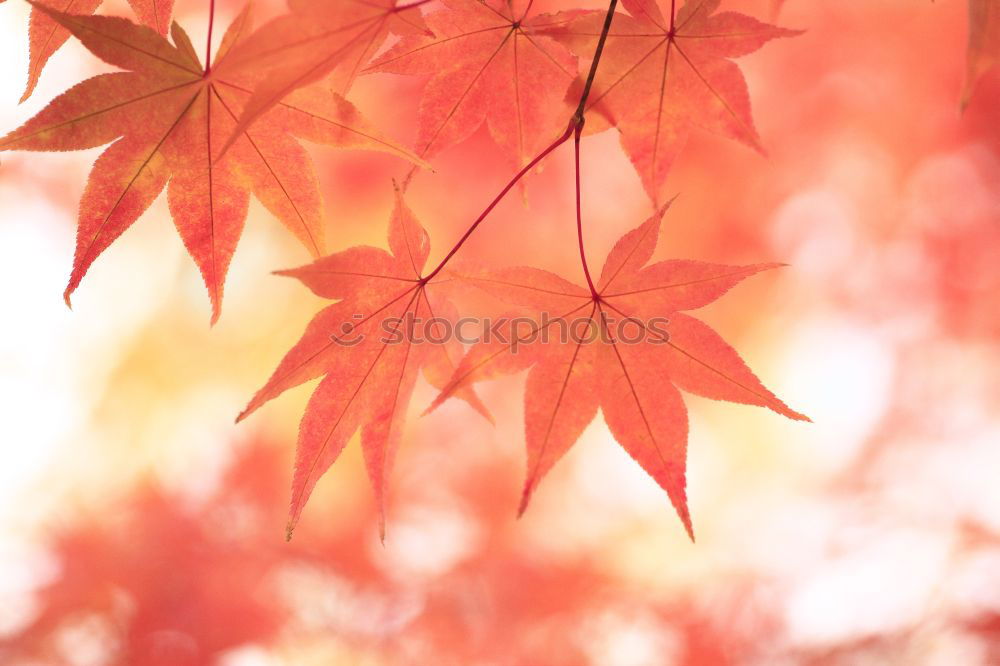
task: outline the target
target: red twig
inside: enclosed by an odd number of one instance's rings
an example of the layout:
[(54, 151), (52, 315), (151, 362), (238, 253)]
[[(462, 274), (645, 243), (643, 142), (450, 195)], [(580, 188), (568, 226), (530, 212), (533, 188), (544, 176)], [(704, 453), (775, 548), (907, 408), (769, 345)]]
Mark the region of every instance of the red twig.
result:
[(523, 176), (558, 147), (567, 141), (574, 131), (575, 125), (571, 124), (563, 134), (520, 170), (507, 184), (472, 224), (436, 268), (421, 280), (425, 283), (431, 280), (447, 263), (458, 251), (476, 229), (503, 198), (520, 180)]

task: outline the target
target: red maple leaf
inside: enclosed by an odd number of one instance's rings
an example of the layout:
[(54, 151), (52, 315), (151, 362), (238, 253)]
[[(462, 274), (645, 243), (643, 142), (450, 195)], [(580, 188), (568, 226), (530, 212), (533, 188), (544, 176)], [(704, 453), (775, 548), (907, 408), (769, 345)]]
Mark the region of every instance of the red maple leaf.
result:
[(185, 31), (174, 22), (172, 29), (173, 44), (152, 30), (120, 18), (69, 15), (45, 10), (98, 57), (127, 71), (96, 76), (68, 90), (18, 129), (0, 140), (0, 150), (77, 150), (114, 142), (96, 161), (80, 205), (76, 254), (65, 298), (67, 302), (94, 260), (145, 211), (169, 181), (168, 203), (179, 233), (204, 278), (213, 307), (213, 323), (219, 316), (226, 272), (244, 225), (251, 191), (316, 257), (324, 253), (322, 201), (311, 161), (296, 137), (333, 146), (383, 150), (416, 160), (411, 154), (386, 139), (366, 123), (355, 108), (341, 96), (316, 87), (297, 91), (240, 134), (233, 148), (219, 159), (219, 148), (233, 132), (236, 121), (257, 79), (254, 72), (234, 65), (227, 55), (249, 33), (251, 22), (248, 9), (238, 16), (224, 36), (215, 62), (203, 68)]
[[(799, 33), (756, 21), (753, 17), (731, 12), (715, 13), (721, 0), (689, 0), (678, 10), (672, 1), (666, 18), (655, 0), (621, 0), (631, 16), (618, 13), (614, 18), (586, 109), (598, 112), (587, 116), (589, 121), (597, 121), (602, 117), (620, 130), (622, 146), (637, 170), (648, 194), (656, 202), (670, 167), (693, 127), (701, 127), (740, 141), (762, 151), (752, 117), (748, 90), (741, 71), (731, 59), (756, 51), (769, 40)], [(604, 12), (593, 12), (570, 18), (548, 29), (552, 36), (569, 44), (577, 54), (588, 56), (593, 52), (604, 22)], [(607, 128), (606, 123), (588, 122), (590, 132)]]
[(532, 3), (527, 0), (445, 0), (443, 9), (425, 17), (433, 35), (415, 34), (403, 39), (375, 61), (369, 70), (409, 74), (433, 75), (424, 89), (419, 109), (418, 154), (427, 157), (465, 139), (486, 121), (492, 137), (515, 165), (522, 165), (555, 139), (565, 128), (571, 113), (566, 94), (577, 73), (577, 59), (562, 45), (538, 30), (553, 23), (552, 15), (528, 15)]
[(763, 406), (792, 419), (809, 420), (791, 409), (762, 385), (733, 348), (702, 322), (682, 312), (712, 303), (744, 278), (779, 264), (727, 266), (694, 261), (671, 260), (646, 265), (655, 250), (663, 208), (642, 225), (624, 235), (612, 249), (593, 292), (546, 271), (533, 268), (514, 268), (467, 278), (477, 286), (499, 298), (533, 311), (532, 323), (525, 329), (523, 319), (511, 319), (505, 335), (471, 347), (431, 409), (458, 390), (494, 376), (531, 368), (526, 385), (525, 408), (528, 472), (519, 509), (522, 513), (539, 481), (575, 442), (600, 408), (615, 439), (665, 489), (688, 532), (694, 538), (686, 500), (687, 411), (678, 388), (713, 399)]
[[(313, 393), (300, 425), (288, 529), (289, 538), (315, 485), (359, 428), (367, 471), (372, 484), (380, 514), (380, 530), (384, 537), (384, 495), (413, 389), (420, 369), (431, 383), (440, 388), (451, 375), (462, 350), (456, 337), (445, 340), (434, 319), (453, 321), (458, 317), (448, 297), (446, 283), (423, 276), (430, 248), (429, 237), (397, 191), (388, 234), (390, 252), (367, 246), (354, 247), (280, 274), (298, 278), (321, 297), (340, 300), (320, 311), (238, 418), (238, 422), (284, 391), (321, 376), (325, 376)], [(458, 394), (489, 419), (489, 414), (469, 388)], [(417, 327), (417, 319), (429, 322), (425, 327)]]

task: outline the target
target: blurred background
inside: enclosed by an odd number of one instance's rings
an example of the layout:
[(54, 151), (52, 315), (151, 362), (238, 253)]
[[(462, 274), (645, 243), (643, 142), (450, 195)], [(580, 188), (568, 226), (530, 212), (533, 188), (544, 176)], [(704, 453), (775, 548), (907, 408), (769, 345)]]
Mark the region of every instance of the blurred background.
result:
[[(790, 267), (755, 277), (698, 314), (733, 344), (767, 385), (816, 423), (793, 423), (764, 410), (690, 397), (689, 499), (699, 542), (690, 544), (666, 497), (614, 441), (599, 418), (541, 486), (525, 518), (514, 519), (523, 473), (523, 374), (482, 386), (481, 394), (498, 419), (495, 429), (457, 400), (420, 419), (434, 392), (419, 384), (392, 483), (384, 547), (356, 440), (320, 483), (290, 544), (283, 537), (296, 427), (312, 385), (291, 391), (236, 427), (233, 419), (324, 302), (293, 281), (269, 272), (306, 263), (308, 256), (256, 202), (229, 274), (223, 319), (212, 329), (202, 281), (173, 229), (164, 196), (94, 265), (68, 311), (60, 298), (72, 261), (77, 203), (98, 150), (63, 154), (5, 153), (0, 172), (0, 278), (4, 323), (0, 343), (0, 664), (274, 666), (419, 664), (644, 666), (722, 664), (999, 664), (1000, 640), (1000, 71), (983, 78), (964, 114), (959, 112), (967, 34), (967, 3), (957, 0), (785, 1), (778, 23), (807, 31), (741, 59), (767, 156), (697, 131), (673, 169), (667, 189), (680, 195), (666, 217), (657, 255), (725, 263), (788, 262)], [(566, 148), (502, 204), (462, 253), (485, 265), (532, 264), (576, 276), (571, 153)], [(432, 261), (441, 257), (511, 173), (483, 130), (414, 179), (408, 202), (432, 234)], [(365, 243), (384, 246), (394, 178), (409, 167), (388, 155), (315, 149), (313, 153), (323, 182), (332, 250)], [(588, 251), (598, 264), (615, 239), (649, 215), (650, 205), (612, 130), (585, 140), (583, 174)], [(32, 99), (18, 106), (27, 71), (27, 2), (0, 5), (0, 130), (14, 129), (69, 85), (105, 68), (74, 41), (54, 55)], [(379, 74), (361, 79), (350, 98), (389, 134), (411, 142), (421, 80)], [(178, 0), (176, 15), (199, 44), (207, 32), (205, 1)], [(722, 4), (767, 19), (772, 2), (746, 0)], [(224, 26), (240, 7), (222, 1), (219, 19)], [(126, 4), (109, 1), (101, 12), (130, 15)], [(282, 9), (277, 2), (259, 2), (262, 15)]]

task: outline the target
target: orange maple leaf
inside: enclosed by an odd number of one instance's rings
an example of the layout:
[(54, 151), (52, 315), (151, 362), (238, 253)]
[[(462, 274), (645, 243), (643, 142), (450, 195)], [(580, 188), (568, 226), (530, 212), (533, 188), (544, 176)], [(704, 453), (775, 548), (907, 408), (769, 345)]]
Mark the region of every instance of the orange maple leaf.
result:
[(993, 0), (969, 0), (969, 34), (966, 78), (962, 98), (963, 108), (967, 105), (979, 80), (990, 70), (1000, 65), (1000, 6)]
[(528, 470), (519, 512), (523, 513), (538, 482), (576, 441), (600, 409), (616, 441), (665, 489), (692, 540), (693, 532), (686, 499), (687, 412), (678, 388), (713, 399), (763, 406), (792, 419), (809, 420), (788, 407), (762, 384), (730, 345), (705, 324), (681, 311), (699, 308), (715, 300), (744, 278), (780, 264), (727, 266), (694, 261), (670, 260), (647, 265), (655, 248), (664, 208), (620, 239), (609, 254), (594, 293), (545, 270), (521, 267), (466, 278), (490, 294), (533, 311), (532, 325), (526, 330), (523, 319), (511, 318), (505, 335), (472, 346), (430, 409), (434, 409), (454, 392), (495, 376), (531, 368), (526, 385), (525, 418)]
[[(46, 12), (37, 8), (32, 8), (29, 21), (29, 65), (28, 80), (21, 101), (28, 99), (34, 90), (46, 64), (51, 57), (70, 37), (71, 32), (61, 25)], [(140, 21), (165, 35), (168, 31), (174, 0), (127, 0)], [(104, 0), (38, 0), (38, 4), (57, 11), (70, 12), (79, 15), (93, 14)]]
[[(637, 170), (648, 194), (656, 202), (669, 169), (692, 128), (698, 126), (740, 141), (763, 152), (752, 117), (748, 90), (741, 71), (731, 59), (756, 51), (769, 40), (799, 33), (767, 24), (735, 12), (714, 13), (722, 0), (689, 0), (678, 10), (673, 1), (666, 19), (655, 0), (621, 0), (631, 16), (616, 13), (587, 106), (601, 115), (588, 117), (592, 122), (601, 116), (621, 131), (621, 144)], [(574, 17), (550, 28), (549, 33), (582, 55), (592, 53), (605, 18), (602, 11)], [(588, 122), (590, 132), (605, 129), (606, 123)]]
[[(423, 276), (430, 248), (428, 235), (404, 202), (399, 190), (389, 226), (389, 252), (369, 246), (354, 247), (328, 256), (297, 269), (278, 272), (299, 279), (321, 297), (341, 300), (316, 314), (301, 338), (287, 353), (265, 385), (254, 396), (237, 421), (290, 388), (325, 375), (311, 397), (300, 425), (287, 534), (289, 538), (315, 485), (359, 428), (366, 466), (379, 509), (381, 535), (385, 530), (384, 499), (387, 483), (417, 375), (421, 369), (429, 383), (441, 389), (454, 370), (453, 360), (461, 357), (461, 345), (454, 336), (444, 340), (434, 321), (454, 321), (458, 316), (447, 295), (446, 281)], [(458, 394), (489, 419), (490, 415), (470, 388)], [(423, 331), (405, 323), (408, 317), (414, 322), (421, 319), (429, 323)]]
[(337, 93), (346, 94), (353, 82), (390, 33), (404, 35), (427, 31), (419, 7), (430, 0), (415, 0), (409, 4), (396, 6), (396, 0), (287, 0), (291, 13), (273, 19), (264, 25), (234, 51), (231, 58), (236, 65), (265, 73), (246, 103), (227, 148), (239, 133), (296, 89), (326, 79)]
[(171, 43), (152, 30), (120, 18), (71, 15), (45, 10), (99, 58), (129, 71), (96, 76), (68, 90), (20, 128), (0, 140), (0, 150), (74, 150), (95, 147), (117, 139), (96, 161), (80, 205), (77, 245), (72, 274), (64, 295), (67, 302), (93, 261), (145, 211), (169, 181), (168, 201), (177, 229), (204, 278), (213, 308), (212, 322), (219, 317), (225, 275), (243, 229), (251, 191), (316, 257), (323, 254), (322, 200), (311, 160), (295, 138), (342, 147), (384, 150), (419, 162), (416, 157), (379, 135), (344, 97), (316, 87), (297, 91), (240, 134), (232, 150), (219, 159), (219, 148), (231, 133), (256, 80), (255, 72), (234, 66), (227, 57), (233, 47), (250, 32), (250, 11), (244, 10), (225, 33), (215, 63), (203, 68), (185, 31), (174, 22)]
[(425, 19), (434, 35), (416, 34), (403, 39), (375, 61), (368, 70), (406, 74), (433, 74), (424, 91), (420, 105), (417, 150), (422, 157), (427, 157), (467, 138), (485, 121), (492, 137), (514, 164), (521, 165), (538, 153), (564, 130), (572, 112), (565, 96), (577, 73), (577, 59), (566, 48), (538, 30), (553, 23), (552, 15), (527, 16), (532, 3), (527, 0), (444, 0), (445, 9), (429, 14)]

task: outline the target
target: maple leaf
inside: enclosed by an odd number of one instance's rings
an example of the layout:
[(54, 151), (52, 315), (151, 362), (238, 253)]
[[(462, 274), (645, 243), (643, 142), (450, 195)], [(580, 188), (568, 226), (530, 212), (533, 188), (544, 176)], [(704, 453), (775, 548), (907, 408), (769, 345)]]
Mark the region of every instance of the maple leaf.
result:
[(352, 104), (338, 95), (316, 87), (299, 90), (239, 135), (234, 147), (219, 159), (218, 148), (232, 132), (257, 76), (229, 62), (227, 54), (251, 30), (250, 12), (244, 9), (226, 32), (213, 65), (204, 69), (182, 27), (172, 24), (173, 45), (151, 29), (118, 18), (62, 14), (43, 9), (98, 57), (127, 71), (96, 76), (71, 88), (18, 129), (0, 140), (0, 150), (73, 150), (95, 147), (117, 139), (96, 161), (81, 202), (74, 267), (64, 295), (67, 302), (93, 261), (143, 213), (168, 183), (168, 204), (180, 236), (203, 275), (213, 308), (212, 322), (219, 317), (225, 275), (245, 222), (250, 191), (317, 257), (323, 253), (322, 200), (310, 158), (295, 138), (342, 147), (384, 150), (419, 162), (413, 155), (387, 140), (366, 123)]
[(493, 138), (516, 165), (521, 165), (539, 152), (564, 130), (571, 113), (565, 96), (577, 73), (577, 59), (564, 46), (539, 31), (538, 26), (550, 26), (553, 20), (551, 15), (528, 16), (531, 4), (529, 0), (444, 0), (445, 9), (429, 14), (425, 19), (434, 35), (416, 34), (403, 39), (375, 61), (368, 70), (406, 74), (433, 74), (424, 90), (420, 105), (417, 152), (425, 158), (467, 138), (485, 121)]
[[(637, 170), (648, 194), (655, 202), (670, 167), (693, 126), (704, 128), (737, 140), (763, 152), (752, 118), (748, 89), (741, 71), (731, 59), (752, 53), (770, 40), (800, 33), (762, 23), (751, 17), (733, 12), (715, 13), (721, 0), (689, 0), (677, 11), (673, 1), (666, 19), (655, 0), (621, 0), (631, 15), (615, 14), (587, 107), (605, 120), (619, 128), (622, 146)], [(567, 42), (577, 54), (591, 54), (600, 35), (604, 13), (586, 13), (552, 26), (548, 31), (554, 38)], [(602, 122), (588, 122), (588, 132), (607, 128)]]
[[(42, 72), (49, 59), (68, 39), (71, 33), (50, 16), (47, 12), (36, 7), (31, 10), (29, 21), (29, 64), (28, 81), (20, 102), (27, 100), (36, 87)], [(165, 35), (168, 30), (174, 0), (127, 0), (140, 21)], [(38, 0), (38, 4), (53, 10), (83, 15), (93, 14), (104, 0)]]
[(1000, 6), (993, 0), (969, 0), (969, 33), (966, 77), (962, 97), (963, 108), (967, 105), (979, 80), (990, 70), (1000, 65)]
[(742, 279), (780, 264), (729, 266), (693, 261), (670, 260), (647, 265), (655, 248), (664, 207), (640, 226), (625, 234), (610, 252), (594, 292), (541, 269), (520, 267), (466, 278), (495, 297), (530, 309), (535, 313), (530, 331), (512, 321), (505, 334), (472, 346), (430, 408), (434, 409), (453, 393), (485, 379), (530, 368), (525, 393), (525, 425), (529, 467), (519, 511), (523, 513), (539, 481), (580, 436), (600, 408), (612, 435), (667, 493), (692, 540), (693, 532), (686, 500), (687, 413), (679, 389), (714, 399), (763, 406), (792, 419), (809, 420), (791, 409), (766, 388), (731, 347), (708, 326), (681, 311), (699, 308), (717, 299)]
[[(428, 235), (403, 200), (398, 188), (388, 234), (390, 252), (367, 246), (354, 247), (320, 259), (308, 265), (278, 274), (297, 278), (322, 297), (341, 300), (319, 312), (267, 381), (237, 418), (237, 422), (288, 389), (325, 375), (312, 395), (300, 425), (288, 529), (289, 538), (319, 477), (327, 470), (359, 427), (367, 471), (373, 486), (380, 515), (380, 531), (384, 539), (384, 498), (387, 481), (400, 438), (407, 407), (420, 369), (431, 384), (441, 389), (454, 370), (453, 361), (461, 356), (461, 345), (455, 337), (437, 342), (443, 336), (434, 319), (454, 321), (458, 316), (446, 293), (445, 281), (422, 276), (430, 248)], [(487, 418), (491, 417), (470, 388), (458, 394)], [(413, 323), (422, 318), (429, 323), (424, 327), (404, 325), (408, 316)]]
[(234, 51), (232, 58), (237, 65), (265, 72), (246, 104), (234, 132), (233, 138), (294, 90), (326, 78), (336, 92), (345, 95), (364, 66), (376, 52), (390, 32), (403, 35), (428, 31), (418, 7), (430, 0), (416, 0), (410, 4), (396, 6), (396, 0), (288, 0), (290, 13), (273, 19), (264, 25)]

